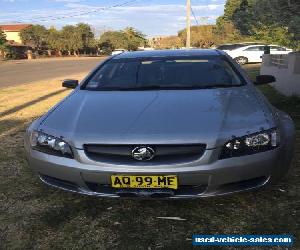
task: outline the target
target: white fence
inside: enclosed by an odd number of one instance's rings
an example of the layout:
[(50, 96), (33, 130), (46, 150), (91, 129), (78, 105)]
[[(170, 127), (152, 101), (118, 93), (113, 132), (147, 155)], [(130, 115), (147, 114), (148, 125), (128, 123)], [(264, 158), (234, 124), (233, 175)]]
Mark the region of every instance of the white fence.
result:
[(261, 74), (272, 75), (276, 78), (276, 82), (272, 84), (278, 91), (287, 96), (296, 95), (300, 96), (300, 52), (296, 53), (291, 53), (287, 55), (263, 55), (263, 62), (261, 68)]
[(280, 68), (288, 68), (288, 55), (284, 54), (280, 55), (270, 55), (271, 61), (270, 60), (270, 65), (273, 66)]

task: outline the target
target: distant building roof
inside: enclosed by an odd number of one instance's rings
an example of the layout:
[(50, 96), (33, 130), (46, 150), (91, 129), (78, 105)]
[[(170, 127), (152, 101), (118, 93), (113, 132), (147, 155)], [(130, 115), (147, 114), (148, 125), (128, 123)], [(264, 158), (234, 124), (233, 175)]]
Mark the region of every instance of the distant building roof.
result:
[(26, 28), (31, 26), (31, 24), (0, 24), (0, 29), (4, 31), (16, 31), (14, 32), (20, 31)]

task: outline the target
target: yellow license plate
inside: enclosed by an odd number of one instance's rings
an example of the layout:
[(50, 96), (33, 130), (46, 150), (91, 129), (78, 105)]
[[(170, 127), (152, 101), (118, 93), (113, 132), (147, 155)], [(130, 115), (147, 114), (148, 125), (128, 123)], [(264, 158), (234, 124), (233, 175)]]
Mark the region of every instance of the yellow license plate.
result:
[(117, 188), (160, 188), (177, 189), (178, 185), (178, 183), (177, 176), (173, 175), (159, 176), (137, 176), (117, 175), (112, 175), (111, 178), (112, 187)]

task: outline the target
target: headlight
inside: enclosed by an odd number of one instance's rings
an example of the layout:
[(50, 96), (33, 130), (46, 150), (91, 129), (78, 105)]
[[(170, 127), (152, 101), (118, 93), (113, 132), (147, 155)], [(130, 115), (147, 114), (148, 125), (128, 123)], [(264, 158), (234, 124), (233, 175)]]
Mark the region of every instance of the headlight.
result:
[(235, 138), (227, 142), (223, 147), (222, 151), (220, 155), (220, 159), (243, 156), (244, 155), (249, 155), (270, 150), (275, 148), (279, 145), (280, 141), (280, 136), (278, 130), (274, 129), (264, 131), (249, 135), (243, 137)]
[(33, 131), (30, 138), (30, 143), (32, 148), (38, 151), (44, 152), (45, 153), (64, 157), (73, 158), (73, 154), (71, 148), (66, 142), (59, 138), (37, 131)]

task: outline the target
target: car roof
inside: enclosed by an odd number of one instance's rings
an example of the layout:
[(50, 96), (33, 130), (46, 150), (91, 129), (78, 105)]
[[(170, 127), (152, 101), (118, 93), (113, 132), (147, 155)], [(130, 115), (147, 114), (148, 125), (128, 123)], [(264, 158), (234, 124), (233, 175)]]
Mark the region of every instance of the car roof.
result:
[[(251, 47), (262, 47), (266, 46), (266, 45), (258, 44), (256, 45), (248, 45), (242, 48)], [(268, 46), (269, 45), (267, 45), (267, 46)]]
[(219, 44), (219, 46), (228, 45), (250, 45), (248, 46), (253, 45), (265, 45), (265, 43), (259, 42), (243, 42), (239, 43), (231, 43), (223, 44)]
[(168, 57), (193, 56), (216, 56), (225, 55), (225, 53), (219, 50), (213, 49), (176, 49), (174, 50), (159, 50), (143, 51), (125, 52), (121, 54), (115, 56), (114, 59), (139, 58), (160, 57)]
[(261, 44), (258, 44), (254, 45), (248, 45), (242, 48), (249, 47), (255, 47), (260, 46), (258, 47), (267, 46), (272, 46), (281, 47), (285, 47), (283, 46), (272, 44), (267, 44), (265, 45)]

